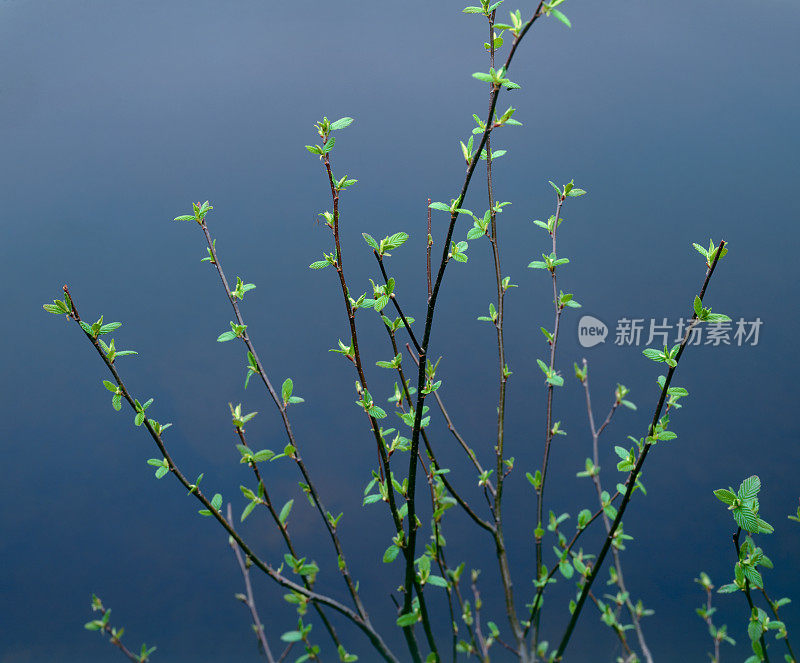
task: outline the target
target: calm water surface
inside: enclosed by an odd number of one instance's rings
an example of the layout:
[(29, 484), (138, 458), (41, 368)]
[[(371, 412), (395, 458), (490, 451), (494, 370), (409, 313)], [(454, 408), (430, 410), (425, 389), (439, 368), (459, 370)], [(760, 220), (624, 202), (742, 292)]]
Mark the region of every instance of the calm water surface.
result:
[[(196, 199), (214, 202), (210, 225), (228, 273), (258, 284), (242, 306), (250, 331), (275, 383), (290, 375), (305, 403), (291, 413), (305, 456), (331, 512), (343, 511), (342, 536), (375, 623), (389, 631), (395, 613), (387, 590), (400, 582), (400, 567), (377, 562), (392, 537), (388, 519), (358, 504), (375, 455), (363, 420), (353, 408), (352, 368), (328, 349), (349, 334), (333, 274), (307, 270), (332, 244), (315, 215), (330, 206), (321, 167), (302, 147), (316, 138), (311, 124), (322, 115), (357, 118), (336, 144), (335, 171), (360, 180), (343, 198), (342, 236), (352, 288), (367, 288), (378, 272), (360, 232), (380, 237), (404, 229), (412, 239), (389, 260), (410, 315), (423, 317), (425, 201), (455, 197), (464, 175), (458, 145), (486, 106), (485, 89), (469, 75), (485, 69), (482, 19), (461, 14), (461, 3), (194, 2), (0, 1), (0, 96), (3, 318), (0, 519), (0, 663), (100, 662), (118, 657), (100, 638), (83, 630), (92, 591), (103, 597), (131, 644), (156, 643), (158, 662), (258, 661), (244, 608), (232, 598), (242, 583), (226, 539), (171, 480), (156, 481), (145, 461), (157, 454), (147, 436), (110, 407), (103, 368), (77, 330), (40, 309), (68, 282), (84, 316), (125, 321), (116, 342), (141, 354), (119, 362), (126, 381), (141, 400), (153, 396), (156, 417), (176, 423), (167, 436), (175, 457), (191, 477), (205, 471), (205, 486), (244, 506), (237, 487), (251, 478), (236, 461), (227, 402), (262, 412), (247, 428), (254, 446), (280, 448), (284, 444), (277, 416), (255, 383), (244, 393), (241, 347), (214, 342), (231, 317), (195, 227), (170, 222)], [(576, 312), (566, 315), (557, 364), (567, 379), (554, 412), (569, 434), (554, 443), (548, 498), (559, 512), (595, 505), (590, 484), (574, 477), (591, 451), (581, 391), (571, 376), (572, 361), (589, 360), (596, 413), (604, 417), (617, 381), (629, 386), (637, 412), (621, 411), (602, 442), (606, 482), (615, 480), (613, 445), (644, 433), (656, 396), (657, 368), (637, 348), (614, 345), (617, 320), (686, 317), (704, 269), (690, 242), (724, 237), (732, 247), (707, 295), (715, 310), (763, 323), (758, 344), (690, 347), (675, 380), (692, 394), (673, 421), (679, 439), (655, 448), (644, 475), (648, 491), (626, 514), (625, 531), (635, 536), (624, 556), (629, 589), (657, 613), (644, 627), (658, 661), (703, 661), (712, 643), (694, 610), (704, 598), (693, 580), (704, 569), (721, 585), (732, 573), (731, 519), (710, 492), (757, 472), (764, 482), (762, 513), (777, 529), (762, 541), (776, 568), (766, 575), (771, 594), (800, 597), (796, 564), (800, 527), (786, 519), (800, 496), (796, 371), (798, 202), (800, 85), (795, 74), (800, 11), (796, 3), (699, 2), (686, 12), (670, 4), (634, 2), (566, 4), (573, 30), (551, 20), (538, 23), (516, 58), (510, 77), (524, 86), (499, 102), (514, 105), (523, 127), (499, 131), (493, 147), (509, 150), (495, 165), (497, 198), (514, 202), (499, 219), (505, 273), (521, 286), (507, 298), (507, 346), (513, 376), (509, 386), (507, 448), (518, 464), (508, 484), (506, 515), (510, 552), (520, 604), (531, 595), (532, 495), (523, 473), (539, 464), (545, 394), (535, 360), (546, 352), (538, 327), (552, 325), (547, 276), (524, 267), (548, 248), (546, 235), (530, 223), (553, 212), (549, 180), (575, 182), (590, 193), (565, 207), (558, 249), (572, 260), (558, 283), (610, 329), (606, 343), (588, 349), (578, 345)], [(443, 395), (460, 429), (485, 460), (490, 459), (496, 394), (494, 334), (475, 319), (493, 298), (490, 256), (484, 243), (472, 242), (469, 263), (448, 268), (432, 340), (432, 354), (442, 354)], [(447, 524), (448, 558), (483, 570), (484, 619), (495, 619), (507, 637), (490, 545), (454, 512)], [(344, 597), (313, 510), (297, 498), (291, 525), (299, 549), (324, 564), (319, 587)], [(572, 661), (615, 660), (617, 643), (589, 606), (568, 653)], [(294, 624), (279, 590), (256, 578), (262, 616), (274, 641)], [(719, 596), (716, 617), (741, 644), (725, 658), (747, 657), (744, 599)], [(475, 479), (438, 419), (430, 433), (472, 501), (481, 502)], [(552, 594), (543, 627), (551, 641), (560, 637), (572, 588), (563, 582)], [(278, 502), (298, 496), (294, 467), (277, 461), (264, 469)], [(361, 320), (362, 348), (370, 362), (390, 357), (381, 328), (366, 313)], [(283, 550), (274, 532), (253, 517), (243, 530), (268, 559), (278, 562)], [(392, 392), (388, 373), (374, 369), (369, 386), (382, 400)], [(363, 662), (375, 659), (361, 637), (341, 626)], [(484, 210), (483, 187), (478, 179), (465, 206)], [(800, 607), (787, 606), (784, 619), (800, 634)], [(435, 215), (434, 235), (439, 242), (446, 216)]]

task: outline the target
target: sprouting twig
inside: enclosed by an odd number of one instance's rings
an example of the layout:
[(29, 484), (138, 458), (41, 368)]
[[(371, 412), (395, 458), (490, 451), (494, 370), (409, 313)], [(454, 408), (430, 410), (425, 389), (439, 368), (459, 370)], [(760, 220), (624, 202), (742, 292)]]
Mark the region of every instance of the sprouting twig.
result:
[[(340, 561), (339, 568), (354, 604), (361, 618), (368, 622), (369, 617), (357, 591), (356, 584), (352, 578), (337, 532), (327, 518), (327, 511), (304, 462), (287, 413), (287, 405), (277, 393), (266, 372), (250, 337), (245, 327), (241, 337), (256, 366), (256, 370), (278, 410), (288, 439), (294, 450), (292, 456), (302, 475), (324, 524)], [(232, 307), (238, 324), (246, 327), (235, 296), (231, 292), (230, 288), (204, 217), (200, 225), (205, 237), (210, 255)]]
[[(745, 577), (744, 582), (745, 586), (744, 591), (751, 615), (753, 614), (754, 609), (754, 605), (751, 594), (749, 580)], [(741, 558), (739, 540), (741, 532), (741, 527), (739, 527), (732, 537), (736, 552), (737, 558), (737, 563)], [(766, 643), (763, 632), (760, 635), (759, 641), (765, 663), (769, 663), (769, 658)]]
[[(252, 561), (255, 566), (280, 585), (306, 597), (312, 601), (317, 601), (332, 608), (350, 620), (364, 633), (384, 660), (393, 663), (397, 663), (397, 659), (371, 624), (358, 613), (332, 598), (311, 590), (288, 579), (270, 565), (259, 558), (233, 527), (212, 504), (199, 487), (189, 481), (174, 461), (161, 436), (146, 417), (141, 421), (161, 453), (169, 470), (187, 491), (195, 497)], [(84, 334), (96, 350), (116, 382), (120, 395), (134, 411), (138, 413), (134, 398), (130, 394), (115, 366), (107, 357), (96, 337), (81, 327)], [(74, 299), (65, 284), (63, 288), (70, 306), (69, 315), (78, 325), (81, 321)]]
[[(625, 583), (619, 551), (612, 545), (611, 549), (616, 575), (616, 583), (625, 599), (625, 604), (633, 624), (642, 653), (647, 663), (653, 663), (653, 657), (646, 642), (639, 615), (631, 600)], [(587, 413), (592, 439), (593, 460), (595, 467), (599, 467), (599, 439), (601, 434), (610, 423), (621, 402), (621, 397), (618, 392), (607, 416), (600, 428), (596, 427), (591, 401), (588, 372), (588, 362), (583, 358), (583, 376), (581, 380), (584, 387)], [(603, 504), (603, 488), (599, 473), (594, 473), (591, 477), (596, 490), (598, 500), (602, 510)], [(610, 531), (611, 523), (607, 513), (603, 510), (602, 517), (606, 532)]]
[[(586, 598), (607, 554), (631, 497), (649, 451), (652, 447), (652, 442), (647, 441), (644, 445), (634, 468), (628, 477), (626, 491), (610, 530), (598, 555), (594, 566), (584, 585), (564, 634), (559, 644), (555, 657), (555, 661), (561, 661), (585, 602)], [(672, 365), (667, 373), (648, 433), (648, 437), (654, 434), (661, 415), (671, 381), (697, 320), (697, 315), (694, 311)], [(707, 271), (703, 284), (697, 297), (702, 302), (709, 283), (724, 249), (726, 242), (722, 240)]]

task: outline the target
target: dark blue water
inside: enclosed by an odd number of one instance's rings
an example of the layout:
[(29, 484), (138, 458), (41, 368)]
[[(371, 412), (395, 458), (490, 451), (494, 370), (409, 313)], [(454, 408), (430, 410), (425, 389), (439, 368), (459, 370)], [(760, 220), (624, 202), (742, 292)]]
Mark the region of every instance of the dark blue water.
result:
[[(290, 375), (306, 403), (291, 412), (306, 460), (331, 511), (345, 511), (341, 533), (373, 620), (384, 627), (395, 619), (389, 593), (400, 581), (400, 566), (379, 563), (392, 529), (380, 506), (358, 506), (374, 460), (374, 444), (352, 402), (354, 373), (346, 360), (326, 351), (349, 333), (333, 273), (306, 269), (332, 242), (314, 217), (330, 205), (321, 166), (302, 147), (316, 138), (311, 124), (323, 115), (356, 117), (335, 146), (335, 171), (360, 180), (343, 198), (342, 234), (352, 289), (367, 288), (378, 271), (360, 235), (407, 231), (412, 238), (389, 262), (409, 314), (423, 317), (425, 201), (454, 198), (464, 175), (457, 141), (469, 135), (472, 113), (485, 114), (485, 88), (469, 75), (485, 68), (483, 20), (460, 14), (461, 3), (191, 2), (0, 2), (0, 94), (3, 320), (0, 515), (0, 662), (13, 663), (120, 660), (106, 642), (84, 630), (92, 591), (103, 598), (130, 644), (157, 643), (159, 661), (258, 660), (245, 609), (232, 598), (242, 583), (226, 539), (171, 480), (156, 481), (145, 459), (158, 455), (147, 435), (110, 407), (103, 366), (76, 328), (40, 309), (68, 282), (83, 315), (125, 321), (116, 342), (141, 354), (119, 362), (127, 384), (140, 399), (155, 397), (152, 413), (175, 424), (167, 435), (174, 457), (190, 476), (205, 472), (204, 486), (244, 506), (238, 487), (253, 481), (237, 460), (227, 402), (262, 412), (247, 428), (255, 446), (282, 447), (278, 417), (255, 383), (244, 393), (242, 347), (215, 343), (231, 316), (195, 226), (170, 222), (196, 199), (214, 202), (209, 222), (228, 273), (258, 284), (242, 305), (253, 338), (275, 383)], [(519, 51), (510, 76), (524, 88), (505, 96), (525, 126), (498, 132), (494, 147), (510, 150), (496, 165), (496, 196), (514, 202), (499, 220), (505, 273), (521, 286), (507, 297), (509, 385), (507, 448), (518, 464), (508, 483), (506, 524), (519, 604), (531, 597), (532, 495), (523, 473), (539, 465), (545, 393), (535, 360), (547, 352), (537, 328), (552, 324), (547, 275), (524, 267), (548, 248), (546, 235), (530, 222), (553, 212), (549, 180), (575, 182), (590, 193), (565, 207), (559, 247), (571, 261), (559, 284), (611, 328), (607, 343), (586, 350), (577, 343), (577, 313), (567, 314), (557, 362), (568, 382), (558, 393), (554, 412), (569, 434), (554, 444), (547, 505), (560, 512), (595, 506), (589, 482), (573, 478), (591, 451), (580, 387), (571, 377), (573, 360), (589, 359), (597, 417), (604, 416), (617, 380), (627, 385), (640, 410), (620, 413), (602, 442), (606, 483), (616, 481), (612, 446), (644, 432), (657, 395), (658, 369), (635, 348), (613, 345), (616, 320), (685, 317), (705, 270), (690, 242), (726, 238), (731, 248), (708, 292), (714, 310), (763, 323), (758, 345), (688, 348), (675, 381), (692, 393), (673, 421), (679, 439), (656, 447), (646, 465), (647, 498), (637, 497), (625, 519), (625, 531), (635, 536), (623, 558), (630, 591), (657, 612), (643, 626), (658, 661), (703, 660), (712, 643), (694, 609), (704, 597), (692, 580), (705, 569), (719, 586), (732, 576), (731, 517), (710, 492), (757, 472), (763, 480), (762, 514), (777, 530), (760, 541), (776, 565), (765, 577), (770, 594), (800, 596), (796, 565), (800, 526), (787, 520), (800, 495), (796, 372), (798, 199), (800, 87), (795, 70), (800, 11), (795, 3), (696, 2), (689, 10), (654, 2), (565, 5), (573, 30), (551, 20), (539, 23)], [(442, 359), (443, 395), (460, 429), (486, 462), (490, 459), (496, 391), (494, 331), (476, 320), (494, 296), (489, 248), (476, 240), (468, 264), (448, 267), (430, 351)], [(507, 637), (490, 541), (452, 511), (446, 526), (449, 561), (481, 568), (485, 613)], [(321, 562), (320, 588), (345, 597), (315, 513), (297, 498), (291, 528), (299, 549)], [(576, 661), (614, 660), (618, 645), (589, 605), (566, 658)], [(295, 622), (275, 587), (256, 577), (261, 613), (274, 644)], [(747, 657), (745, 599), (718, 596), (716, 617), (741, 644), (723, 657)], [(475, 478), (437, 419), (430, 434), (470, 499), (481, 503)], [(572, 588), (562, 581), (549, 600), (543, 630), (552, 641), (560, 637)], [(280, 561), (282, 543), (263, 521), (253, 516), (242, 529), (267, 560)], [(296, 468), (280, 461), (264, 468), (277, 502), (298, 496)], [(374, 315), (360, 317), (363, 350), (371, 362), (391, 356)], [(383, 400), (392, 384), (387, 372), (374, 368), (369, 387)], [(351, 650), (375, 660), (362, 637), (341, 626)], [(477, 179), (466, 206), (483, 211), (484, 189)], [(785, 607), (785, 619), (800, 641), (800, 608)], [(442, 234), (446, 215), (434, 215), (434, 237)], [(444, 615), (444, 604), (431, 587), (436, 614)]]

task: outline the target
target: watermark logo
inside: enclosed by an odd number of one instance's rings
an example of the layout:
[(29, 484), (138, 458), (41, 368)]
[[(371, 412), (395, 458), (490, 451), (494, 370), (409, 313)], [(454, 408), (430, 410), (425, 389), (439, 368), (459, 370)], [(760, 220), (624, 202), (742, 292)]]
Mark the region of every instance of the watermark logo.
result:
[[(617, 346), (652, 346), (661, 347), (681, 342), (690, 327), (687, 345), (732, 346), (758, 346), (760, 338), (760, 331), (763, 321), (759, 316), (749, 321), (743, 318), (723, 322), (696, 324), (692, 325), (692, 320), (681, 317), (673, 323), (666, 318), (654, 319), (621, 317), (616, 323), (613, 344)], [(605, 342), (609, 328), (599, 319), (587, 315), (580, 318), (578, 325), (578, 340), (582, 347), (589, 348)]]
[(600, 320), (592, 316), (585, 315), (580, 318), (578, 325), (578, 339), (581, 346), (585, 348), (589, 348), (605, 342), (608, 332), (608, 327)]

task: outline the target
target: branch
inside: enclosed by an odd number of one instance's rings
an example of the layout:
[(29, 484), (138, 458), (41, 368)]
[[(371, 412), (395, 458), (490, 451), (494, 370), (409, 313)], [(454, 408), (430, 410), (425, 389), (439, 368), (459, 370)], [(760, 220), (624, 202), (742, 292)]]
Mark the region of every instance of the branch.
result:
[[(256, 462), (252, 461), (249, 464), (252, 470), (260, 488), (263, 493), (263, 500), (275, 524), (281, 533), (290, 554), (296, 559), (300, 557), (297, 553), (293, 545), (288, 529), (288, 525), (281, 522), (280, 515), (275, 509), (265, 483), (262, 478), (260, 471)], [(322, 621), (326, 629), (337, 648), (342, 644), (333, 626), (317, 602), (311, 602)], [(242, 445), (249, 448), (245, 435), (245, 430), (243, 427), (235, 426), (236, 431)], [(302, 576), (303, 584), (307, 589), (311, 590), (312, 588), (307, 578)], [(228, 519), (230, 522), (230, 515)]]
[[(536, 491), (537, 503), (537, 522), (535, 538), (536, 570), (540, 569), (542, 564), (542, 518), (544, 502), (544, 494), (551, 442), (553, 437), (552, 424), (552, 407), (554, 391), (554, 385), (548, 381), (547, 386), (545, 443), (543, 454), (540, 485)], [(560, 304), (557, 286), (556, 268), (554, 267), (550, 270), (552, 279), (554, 308), (555, 312), (554, 329), (552, 337), (549, 341), (550, 352), (549, 371), (554, 372), (556, 347), (559, 335), (560, 325), (560, 320), (563, 308)], [(552, 255), (556, 257), (556, 237), (559, 224), (560, 213), (565, 199), (560, 193), (557, 198), (557, 203), (552, 232)], [(535, 652), (539, 639), (539, 629), (540, 615), (538, 611), (535, 616), (533, 646)]]
[[(538, 588), (531, 606), (530, 614), (528, 622), (524, 632), (526, 637), (533, 623), (533, 619), (541, 605), (543, 593), (550, 580), (555, 574), (559, 568), (559, 564), (557, 561), (544, 577), (537, 581)], [(591, 516), (584, 527), (576, 531), (572, 538), (564, 549), (568, 555), (580, 537), (588, 528), (603, 512), (603, 507)], [(612, 504), (621, 494), (617, 491), (609, 500), (609, 504)]]
[[(356, 612), (332, 598), (310, 590), (288, 579), (270, 565), (259, 558), (233, 527), (210, 502), (197, 485), (190, 483), (171, 457), (160, 434), (153, 427), (149, 420), (145, 417), (142, 423), (155, 443), (167, 463), (169, 470), (187, 491), (194, 496), (239, 546), (245, 555), (250, 558), (253, 564), (278, 584), (306, 597), (310, 600), (319, 602), (332, 608), (350, 620), (365, 634), (384, 660), (393, 663), (399, 663), (395, 657), (369, 622)], [(134, 411), (138, 412), (134, 401), (113, 364), (106, 356), (95, 337), (81, 328), (84, 334), (96, 350), (115, 380), (120, 394)], [(78, 324), (82, 321), (66, 284), (63, 289), (67, 297), (70, 308), (69, 316)]]
[[(324, 156), (324, 163), (330, 188), (333, 207), (333, 229), (336, 251), (335, 267), (338, 275), (349, 323), (355, 364), (361, 387), (364, 391), (368, 390), (361, 354), (359, 350), (354, 308), (351, 303), (344, 273), (339, 228), (339, 194), (331, 168), (330, 153), (326, 152)], [(365, 408), (376, 442), (379, 459), (379, 466), (388, 483), (387, 490), (390, 510), (397, 533), (404, 535), (404, 529), (394, 495), (394, 491), (391, 481), (392, 476), (383, 438), (377, 421)], [(422, 592), (414, 572), (412, 582), (407, 583), (406, 588), (409, 594), (406, 598), (410, 605), (412, 585), (417, 585), (421, 616), (430, 648), (438, 656), (430, 625)], [(422, 659), (412, 626), (404, 626), (403, 632), (413, 660), (420, 663)], [(410, 553), (404, 546), (403, 550), (406, 563), (406, 577), (408, 581), (408, 569), (414, 570), (413, 549)], [(414, 514), (409, 510), (409, 528), (413, 530)], [(328, 136), (322, 138), (327, 142)], [(417, 448), (412, 453), (417, 454)]]
[[(483, 474), (484, 470), (474, 452), (468, 445), (463, 437), (455, 427), (439, 393), (442, 390), (436, 390), (433, 393), (442, 414), (445, 419), (448, 429), (459, 443), (477, 470), (479, 474)], [(406, 348), (412, 359), (419, 368), (420, 363), (418, 356), (414, 354), (410, 346), (406, 343)], [(493, 496), (495, 493), (495, 489), (491, 481), (487, 481), (487, 488)]]
[[(581, 381), (584, 387), (588, 419), (592, 438), (593, 460), (595, 467), (599, 467), (599, 437), (611, 421), (621, 402), (622, 398), (618, 390), (611, 408), (605, 420), (599, 429), (596, 428), (594, 416), (592, 409), (588, 373), (588, 362), (583, 358), (583, 377)], [(616, 583), (625, 598), (625, 604), (631, 618), (644, 657), (647, 663), (653, 663), (653, 658), (645, 639), (639, 615), (631, 600), (625, 584), (621, 561), (617, 548), (613, 544), (611, 549), (616, 573)], [(594, 473), (592, 478), (600, 505), (602, 510), (603, 502), (602, 498), (603, 488), (599, 473)], [(606, 532), (610, 532), (611, 524), (608, 516), (603, 509), (602, 517)]]
[[(368, 623), (369, 617), (358, 594), (356, 585), (351, 576), (339, 538), (334, 528), (327, 518), (327, 511), (319, 495), (302, 458), (297, 440), (293, 432), (287, 413), (287, 405), (277, 393), (269, 379), (253, 343), (245, 329), (241, 337), (256, 366), (257, 372), (265, 386), (279, 412), (288, 439), (294, 450), (292, 457), (299, 468), (329, 535), (340, 562), (339, 568), (358, 613)], [(210, 255), (232, 307), (238, 324), (245, 326), (236, 298), (232, 293), (215, 248), (215, 244), (211, 237), (204, 216), (200, 225), (204, 234)]]
[[(643, 465), (653, 443), (648, 441), (640, 454), (636, 464), (627, 481), (627, 488), (624, 496), (610, 530), (598, 555), (595, 565), (585, 583), (570, 620), (557, 650), (555, 658), (557, 662), (562, 660), (563, 654), (568, 644), (588, 594), (607, 554), (631, 497)], [(653, 419), (648, 431), (648, 436), (653, 435), (661, 415), (671, 381), (680, 359), (684, 351), (693, 328), (697, 321), (697, 314), (693, 312), (691, 318), (691, 322), (687, 327), (685, 334), (675, 358), (675, 366), (671, 366), (667, 374), (658, 403), (655, 409)], [(724, 249), (726, 242), (722, 239), (712, 262), (709, 266), (698, 297), (702, 301), (709, 283)]]
[[(750, 581), (745, 577), (745, 586), (744, 591), (749, 607), (751, 616), (752, 616), (755, 608), (751, 595), (750, 588)], [(741, 528), (740, 526), (732, 537), (737, 556), (737, 564), (741, 558), (740, 553), (739, 539), (741, 532)], [(759, 641), (765, 663), (769, 663), (767, 648), (763, 632), (762, 631)]]
[[(269, 663), (275, 663), (260, 619), (257, 610), (252, 590), (252, 586), (250, 581), (249, 570), (238, 546), (235, 541), (229, 538), (229, 543), (235, 554), (245, 585), (246, 594), (240, 598), (249, 610), (253, 621), (253, 626), (262, 650)], [(230, 525), (233, 526), (232, 512), (232, 508), (230, 503), (227, 504), (227, 519)]]
[[(406, 568), (404, 613), (408, 612), (411, 605), (411, 590), (415, 576), (413, 566), (416, 544), (416, 515), (415, 500), (416, 478), (416, 457), (418, 450), (424, 403), (425, 362), (429, 345), (436, 303), (449, 257), (449, 250), (456, 222), (460, 212), (460, 205), (464, 200), (476, 166), (479, 159), (471, 160), (459, 195), (454, 204), (443, 248), (442, 257), (429, 299), (421, 348), (417, 388), (417, 403), (415, 409), (415, 418), (412, 431), (411, 452), (409, 463), (407, 505), (408, 503), (409, 529), (407, 552), (407, 563)], [(493, 126), (493, 118), (497, 100), (501, 89), (499, 85), (494, 85), (487, 120), (476, 154), (480, 154), (485, 145)], [(517, 48), (530, 28), (540, 15), (542, 3), (540, 1), (533, 15), (513, 41), (504, 68), (508, 70)], [(515, 639), (519, 643), (522, 636), (522, 629), (517, 619), (513, 605), (507, 606)]]
[[(768, 595), (763, 585), (760, 589), (772, 612), (776, 620), (780, 621), (778, 610), (775, 604)], [(794, 661), (798, 660), (794, 653), (789, 641), (788, 634), (783, 637), (783, 639), (789, 653), (791, 657)]]

